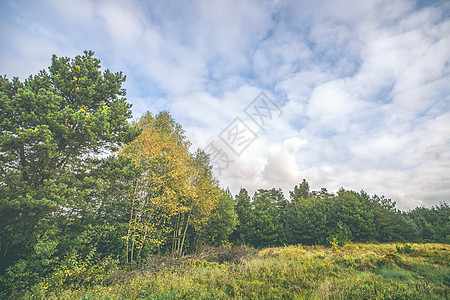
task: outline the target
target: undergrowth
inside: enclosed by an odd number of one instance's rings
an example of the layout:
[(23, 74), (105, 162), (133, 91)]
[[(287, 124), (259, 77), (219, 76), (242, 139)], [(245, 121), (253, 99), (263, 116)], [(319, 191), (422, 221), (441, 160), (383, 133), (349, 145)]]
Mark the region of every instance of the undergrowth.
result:
[[(199, 254), (176, 259), (168, 256), (157, 256), (143, 264), (130, 269), (117, 270), (111, 274), (107, 286), (101, 285), (86, 288), (80, 287), (45, 294), (45, 299), (229, 299), (448, 299), (450, 287), (450, 255), (445, 244), (415, 244), (407, 246), (398, 244), (349, 244), (341, 247), (326, 248), (319, 246), (290, 246), (278, 248), (268, 248), (258, 251), (242, 247), (233, 248), (225, 247), (204, 249)], [(31, 293), (24, 298), (34, 298)]]

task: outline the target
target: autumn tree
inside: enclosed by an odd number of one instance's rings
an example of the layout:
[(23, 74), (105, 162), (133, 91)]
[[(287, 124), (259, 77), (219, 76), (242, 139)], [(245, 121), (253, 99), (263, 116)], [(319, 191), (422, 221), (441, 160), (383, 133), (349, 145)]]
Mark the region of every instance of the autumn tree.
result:
[(165, 245), (171, 244), (171, 251), (173, 255), (179, 255), (183, 253), (189, 226), (199, 228), (208, 220), (220, 194), (217, 181), (213, 178), (208, 156), (201, 151), (192, 154), (188, 151), (190, 144), (186, 138), (182, 127), (172, 118), (168, 112), (162, 112), (156, 115), (147, 113), (134, 125), (143, 132), (138, 138), (123, 149), (122, 156), (131, 157), (142, 172), (136, 182), (132, 208), (130, 214), (129, 231), (126, 238), (129, 255), (129, 260), (133, 260), (146, 247), (148, 252)]
[[(186, 234), (188, 226), (191, 226), (195, 233), (192, 238), (191, 243), (195, 248), (195, 239), (204, 232), (208, 230), (208, 226), (221, 226), (215, 230), (224, 229), (217, 214), (221, 208), (223, 210), (226, 201), (219, 187), (219, 183), (215, 178), (212, 171), (212, 166), (208, 155), (202, 149), (198, 149), (195, 153), (192, 154), (191, 164), (192, 168), (191, 175), (191, 181), (195, 192), (191, 201), (184, 233), (180, 244), (181, 248), (179, 246), (174, 250), (178, 255), (182, 254), (186, 239)], [(214, 220), (218, 222), (214, 224)], [(226, 218), (226, 215), (221, 216)], [(232, 218), (227, 220), (232, 221)], [(208, 237), (213, 239), (213, 236)]]

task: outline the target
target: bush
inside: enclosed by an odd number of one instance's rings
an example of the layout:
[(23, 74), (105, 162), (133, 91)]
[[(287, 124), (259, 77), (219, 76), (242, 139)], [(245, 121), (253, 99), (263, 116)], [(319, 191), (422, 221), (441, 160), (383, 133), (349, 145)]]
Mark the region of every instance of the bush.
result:
[(327, 240), (329, 244), (332, 248), (335, 248), (339, 246), (343, 246), (349, 242), (351, 241), (351, 233), (347, 226), (341, 223), (339, 223), (338, 228), (336, 233), (330, 235)]
[(0, 279), (0, 298), (7, 297), (13, 293), (13, 297), (18, 297), (22, 292), (26, 291), (30, 287), (36, 284), (51, 272), (52, 269), (59, 263), (58, 258), (53, 256), (57, 250), (58, 243), (56, 241), (49, 239), (46, 235), (45, 237), (40, 238), (34, 247), (34, 252), (26, 259), (21, 259), (7, 269)]

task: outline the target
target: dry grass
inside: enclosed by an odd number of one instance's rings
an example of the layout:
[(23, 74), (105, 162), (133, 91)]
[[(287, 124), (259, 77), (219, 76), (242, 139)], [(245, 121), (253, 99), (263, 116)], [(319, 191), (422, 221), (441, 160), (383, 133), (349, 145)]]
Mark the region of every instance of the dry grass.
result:
[(162, 258), (157, 259), (138, 272), (124, 271), (108, 286), (98, 286), (88, 289), (70, 290), (46, 295), (48, 299), (137, 299), (364, 299), (445, 299), (449, 297), (450, 279), (448, 245), (438, 244), (413, 244), (413, 252), (406, 254), (397, 252), (396, 244), (349, 244), (339, 248), (326, 248), (319, 246), (291, 246), (264, 249), (257, 252), (248, 249), (216, 248), (207, 248), (203, 253), (171, 263), (164, 262)]

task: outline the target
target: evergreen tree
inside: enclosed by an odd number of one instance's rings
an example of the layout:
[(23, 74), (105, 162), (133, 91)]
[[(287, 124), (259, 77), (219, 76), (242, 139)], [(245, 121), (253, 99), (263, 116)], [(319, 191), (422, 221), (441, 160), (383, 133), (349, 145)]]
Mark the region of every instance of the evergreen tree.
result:
[(283, 230), (282, 221), (281, 217), (286, 204), (282, 190), (273, 188), (269, 190), (263, 189), (256, 191), (252, 199), (253, 209), (253, 214), (252, 223), (253, 231), (252, 235), (248, 237), (249, 242), (256, 247), (275, 246), (280, 245), (284, 237)]
[(238, 218), (237, 229), (233, 232), (232, 236), (232, 240), (237, 243), (243, 244), (247, 244), (252, 234), (252, 221), (253, 223), (252, 210), (251, 199), (246, 189), (241, 188), (239, 192), (235, 197), (235, 210), (237, 214)]
[(102, 201), (96, 192), (105, 189), (105, 181), (95, 175), (95, 171), (102, 163), (101, 157), (117, 149), (121, 144), (134, 138), (138, 133), (126, 122), (131, 116), (130, 104), (125, 99), (125, 90), (121, 87), (126, 78), (121, 72), (113, 73), (108, 70), (101, 71), (100, 62), (90, 50), (73, 59), (53, 56), (51, 64), (47, 71), (43, 70), (21, 83), (16, 77), (10, 81), (6, 77), (0, 77), (0, 125), (1, 129), (0, 150), (1, 155), (0, 164), (0, 248), (1, 255), (0, 272), (21, 257), (27, 257), (37, 241), (37, 237), (54, 224), (63, 219), (66, 225), (58, 226), (62, 231), (72, 230), (79, 224), (95, 215)]
[(230, 191), (228, 190), (222, 190), (217, 205), (212, 212), (212, 216), (203, 229), (201, 233), (203, 241), (208, 244), (213, 245), (219, 246), (227, 242), (229, 237), (236, 228), (238, 220), (234, 205), (234, 200), (232, 196)]
[(305, 180), (307, 179), (303, 179), (303, 180), (299, 185), (298, 187), (297, 184), (294, 188), (294, 190), (289, 192), (290, 196), (292, 202), (296, 202), (302, 200), (300, 199), (305, 199), (309, 197), (310, 192), (310, 188), (309, 183)]

